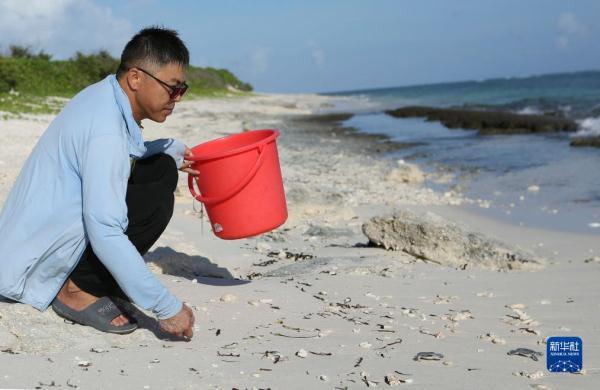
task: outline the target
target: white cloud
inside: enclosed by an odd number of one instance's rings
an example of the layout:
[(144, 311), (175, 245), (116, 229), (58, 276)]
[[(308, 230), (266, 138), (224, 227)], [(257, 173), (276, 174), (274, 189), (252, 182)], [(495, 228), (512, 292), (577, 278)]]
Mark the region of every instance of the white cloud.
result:
[(258, 46), (251, 49), (249, 56), (250, 63), (252, 72), (256, 74), (264, 73), (268, 69), (271, 53), (271, 49), (267, 47), (262, 46)]
[(559, 35), (556, 41), (557, 45), (561, 50), (567, 48), (570, 42), (571, 38), (585, 35), (588, 31), (588, 27), (578, 19), (576, 15), (569, 12), (565, 12), (559, 15), (557, 24)]
[(561, 32), (568, 35), (584, 35), (587, 31), (587, 26), (582, 23), (577, 19), (576, 15), (572, 13), (567, 12), (563, 13), (559, 16), (558, 27)]
[(314, 41), (310, 40), (306, 43), (311, 51), (311, 55), (316, 66), (320, 69), (324, 68), (326, 58), (325, 53), (325, 51), (318, 46)]
[(126, 19), (114, 16), (110, 8), (97, 5), (91, 0), (32, 0), (28, 1), (14, 0), (0, 0), (0, 49), (5, 50), (12, 44), (30, 46), (35, 50), (43, 50), (59, 58), (69, 57), (76, 51), (89, 52), (105, 49), (118, 57), (125, 44), (132, 35), (132, 26)]

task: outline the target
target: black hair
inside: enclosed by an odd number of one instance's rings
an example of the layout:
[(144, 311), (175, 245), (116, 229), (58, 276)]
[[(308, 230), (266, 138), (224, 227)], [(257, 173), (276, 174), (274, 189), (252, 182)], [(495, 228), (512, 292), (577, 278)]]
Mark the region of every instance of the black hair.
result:
[(156, 66), (161, 67), (171, 63), (175, 63), (185, 66), (189, 66), (189, 52), (183, 41), (179, 37), (176, 31), (156, 26), (152, 26), (141, 30), (127, 43), (121, 55), (121, 62), (117, 71), (117, 77), (121, 77), (125, 73), (131, 68), (137, 66)]

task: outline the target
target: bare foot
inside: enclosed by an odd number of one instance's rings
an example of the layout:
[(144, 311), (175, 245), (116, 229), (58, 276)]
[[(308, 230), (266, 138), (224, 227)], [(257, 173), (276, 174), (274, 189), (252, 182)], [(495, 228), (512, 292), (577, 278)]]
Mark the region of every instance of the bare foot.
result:
[[(67, 306), (74, 310), (80, 311), (83, 310), (91, 304), (100, 299), (82, 290), (69, 278), (65, 283), (57, 295), (58, 300)], [(121, 326), (129, 323), (129, 319), (123, 315), (119, 315), (112, 320), (111, 324), (115, 326)]]

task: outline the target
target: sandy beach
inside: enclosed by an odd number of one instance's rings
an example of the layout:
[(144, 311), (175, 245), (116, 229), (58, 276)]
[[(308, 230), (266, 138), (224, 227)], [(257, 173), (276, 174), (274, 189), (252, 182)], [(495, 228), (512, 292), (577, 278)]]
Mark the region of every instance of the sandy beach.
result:
[[(360, 134), (339, 126), (339, 113), (370, 108), (362, 100), (312, 95), (256, 95), (247, 97), (182, 101), (165, 124), (144, 123), (144, 139), (177, 137), (189, 146), (248, 129), (280, 128), (278, 145), (289, 213), (288, 221), (275, 231), (250, 239), (224, 241), (216, 238), (187, 189), (187, 178), (181, 174), (177, 191), (175, 213), (167, 230), (144, 259), (165, 285), (193, 308), (196, 319), (195, 334), (189, 343), (160, 333), (156, 321), (149, 313), (130, 307), (142, 328), (124, 337), (65, 322), (50, 309), (42, 313), (26, 305), (0, 301), (0, 388), (159, 389), (347, 389), (401, 387), (421, 389), (595, 389), (600, 381), (600, 346), (597, 336), (600, 329), (600, 242), (597, 235), (566, 233), (511, 225), (466, 210), (463, 206), (478, 203), (455, 192), (438, 193), (422, 185), (426, 175), (418, 166), (385, 158), (386, 152), (403, 146), (381, 136)], [(460, 266), (401, 250), (388, 250), (370, 244), (362, 226), (375, 217), (390, 216), (406, 210), (418, 216), (433, 215), (459, 227), (461, 232), (475, 232), (537, 259), (534, 266), (491, 265), (463, 258)], [(53, 116), (28, 116), (0, 121), (4, 141), (0, 146), (0, 203), (4, 201), (25, 159)], [(546, 337), (563, 335), (582, 337), (584, 371), (580, 374), (552, 374), (546, 370)], [(520, 348), (532, 350), (522, 355), (509, 353)]]

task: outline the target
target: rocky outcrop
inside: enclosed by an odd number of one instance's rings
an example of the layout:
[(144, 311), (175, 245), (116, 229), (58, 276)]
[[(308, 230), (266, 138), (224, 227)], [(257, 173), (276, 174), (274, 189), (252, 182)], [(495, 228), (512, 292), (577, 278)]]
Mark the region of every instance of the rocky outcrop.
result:
[(386, 217), (375, 217), (362, 225), (363, 232), (368, 238), (371, 244), (383, 247), (389, 250), (402, 251), (426, 262), (463, 269), (474, 267), (485, 268), (495, 270), (534, 270), (542, 267), (543, 261), (500, 242), (477, 233), (464, 231), (456, 225), (448, 222), (440, 217), (430, 213), (419, 215), (405, 211), (401, 211), (392, 216)]
[(587, 137), (582, 136), (580, 137), (575, 137), (571, 138), (570, 144), (571, 146), (580, 147), (586, 146), (591, 147), (599, 147), (600, 149), (600, 138), (599, 136), (595, 136)]
[(478, 130), (481, 135), (504, 134), (545, 133), (577, 131), (577, 125), (574, 121), (556, 116), (534, 115), (524, 115), (500, 111), (455, 109), (436, 108), (421, 106), (410, 106), (386, 111), (388, 115), (399, 118), (423, 117), (430, 121), (439, 121), (451, 130), (457, 128)]

